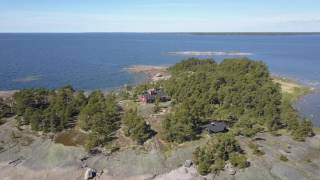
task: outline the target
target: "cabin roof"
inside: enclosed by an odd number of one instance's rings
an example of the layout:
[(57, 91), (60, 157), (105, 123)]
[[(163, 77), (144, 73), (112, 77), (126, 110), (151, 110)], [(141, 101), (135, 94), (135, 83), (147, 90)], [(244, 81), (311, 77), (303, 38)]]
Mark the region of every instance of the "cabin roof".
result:
[(225, 131), (226, 127), (227, 127), (225, 123), (223, 122), (213, 121), (215, 122), (211, 122), (208, 124), (201, 127), (210, 132), (214, 132), (214, 133), (218, 132), (222, 132)]

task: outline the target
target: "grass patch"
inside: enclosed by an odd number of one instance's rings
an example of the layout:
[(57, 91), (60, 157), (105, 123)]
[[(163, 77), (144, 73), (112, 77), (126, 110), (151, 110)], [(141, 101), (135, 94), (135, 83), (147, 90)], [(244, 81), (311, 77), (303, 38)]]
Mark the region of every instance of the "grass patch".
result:
[(259, 149), (258, 145), (257, 145), (251, 141), (252, 142), (249, 142), (248, 146), (252, 151), (253, 154), (259, 156), (261, 156), (265, 154), (265, 152), (263, 152), (263, 151)]
[(320, 134), (320, 128), (314, 127), (313, 130), (315, 134)]
[(313, 162), (309, 159), (307, 159), (306, 161), (307, 163), (311, 163)]
[(64, 145), (67, 146), (84, 146), (87, 139), (87, 134), (84, 133), (79, 130), (75, 129), (69, 129), (71, 130), (67, 130), (58, 134), (55, 139), (55, 143), (59, 143)]

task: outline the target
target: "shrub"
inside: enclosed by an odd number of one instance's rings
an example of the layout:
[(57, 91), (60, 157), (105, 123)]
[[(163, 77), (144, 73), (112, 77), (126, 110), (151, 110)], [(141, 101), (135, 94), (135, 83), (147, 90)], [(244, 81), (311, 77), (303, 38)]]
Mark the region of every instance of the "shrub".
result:
[(224, 169), (225, 165), (225, 161), (222, 159), (217, 159), (212, 167), (211, 167), (213, 172), (219, 172), (219, 171)]
[(258, 146), (252, 142), (249, 142), (248, 146), (251, 150), (252, 148), (253, 154), (260, 156), (264, 155), (265, 153), (261, 150), (260, 150)]
[(314, 134), (312, 126), (312, 122), (310, 121), (304, 120), (300, 122), (298, 127), (292, 131), (292, 133), (294, 140), (301, 141), (305, 141), (306, 136), (307, 137), (310, 137), (314, 135)]
[(233, 166), (241, 168), (245, 168), (249, 166), (248, 165), (247, 159), (244, 155), (237, 153), (232, 153), (230, 156), (230, 161)]
[(287, 162), (288, 160), (288, 158), (284, 155), (280, 155), (279, 159), (282, 161)]
[(204, 145), (197, 148), (196, 149), (193, 154), (193, 160), (197, 167), (199, 173), (203, 175), (211, 172), (216, 173), (223, 169), (225, 165), (226, 161), (230, 161), (232, 165), (240, 168), (244, 168), (249, 165), (246, 158), (242, 153), (242, 150), (232, 134), (220, 134), (215, 136), (214, 136)]

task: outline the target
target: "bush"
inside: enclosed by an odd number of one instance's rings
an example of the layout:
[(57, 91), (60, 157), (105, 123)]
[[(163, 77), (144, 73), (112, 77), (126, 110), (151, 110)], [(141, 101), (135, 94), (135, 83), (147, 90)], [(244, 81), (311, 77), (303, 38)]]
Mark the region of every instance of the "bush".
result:
[(215, 162), (213, 166), (211, 167), (212, 171), (216, 173), (219, 172), (219, 171), (224, 169), (225, 165), (225, 161), (221, 159), (217, 159), (216, 161), (215, 159)]
[(248, 165), (247, 159), (244, 155), (237, 153), (234, 153), (230, 154), (230, 160), (231, 164), (235, 167), (244, 168), (248, 167), (249, 163)]
[(252, 119), (247, 119), (243, 118), (245, 119), (239, 120), (239, 121), (235, 123), (234, 130), (237, 135), (242, 135), (247, 137), (251, 137), (255, 136), (258, 132), (261, 132), (265, 129), (260, 125), (259, 125), (257, 121)]
[(284, 124), (291, 133), (292, 136), (294, 140), (299, 141), (305, 141), (306, 136), (307, 137), (310, 137), (314, 135), (312, 122), (301, 118), (298, 113), (292, 106), (288, 100), (286, 100), (282, 103), (281, 118)]
[(313, 128), (312, 127), (312, 123), (311, 121), (303, 120), (303, 121), (299, 123), (298, 127), (292, 131), (292, 133), (294, 140), (301, 141), (305, 141), (305, 139), (306, 137), (310, 137), (314, 136)]
[(249, 165), (245, 157), (242, 153), (242, 151), (238, 143), (235, 139), (233, 135), (229, 134), (221, 134), (214, 136), (204, 145), (197, 148), (196, 149), (193, 154), (193, 160), (197, 167), (199, 173), (203, 175), (207, 174), (211, 172), (216, 173), (223, 169), (225, 165), (226, 161), (230, 161), (232, 165), (240, 168), (244, 168)]
[(279, 159), (282, 161), (287, 162), (288, 160), (288, 158), (284, 155), (280, 155)]
[(251, 150), (252, 148), (253, 154), (260, 156), (264, 155), (265, 153), (261, 150), (260, 150), (258, 146), (252, 142), (249, 142), (248, 146)]
[(202, 175), (205, 175), (211, 172), (211, 171), (209, 163), (202, 161), (200, 161), (197, 166), (198, 173)]

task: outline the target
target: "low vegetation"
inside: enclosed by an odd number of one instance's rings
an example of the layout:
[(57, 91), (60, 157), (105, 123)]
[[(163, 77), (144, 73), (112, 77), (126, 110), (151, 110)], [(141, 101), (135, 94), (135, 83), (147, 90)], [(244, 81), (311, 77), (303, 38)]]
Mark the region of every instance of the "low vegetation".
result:
[(259, 156), (261, 156), (265, 154), (262, 150), (259, 149), (258, 145), (254, 144), (256, 143), (250, 142), (249, 142), (248, 146), (252, 151), (253, 154)]
[(279, 158), (281, 161), (286, 162), (288, 161), (288, 158), (284, 155), (280, 155)]
[(229, 134), (221, 134), (214, 136), (204, 145), (198, 148), (194, 151), (193, 158), (194, 161), (197, 166), (198, 172), (203, 175), (210, 173), (216, 173), (224, 169), (225, 165), (227, 162), (231, 163), (235, 167), (244, 168), (248, 166), (247, 158), (242, 154), (242, 150), (232, 134), (228, 133)]

